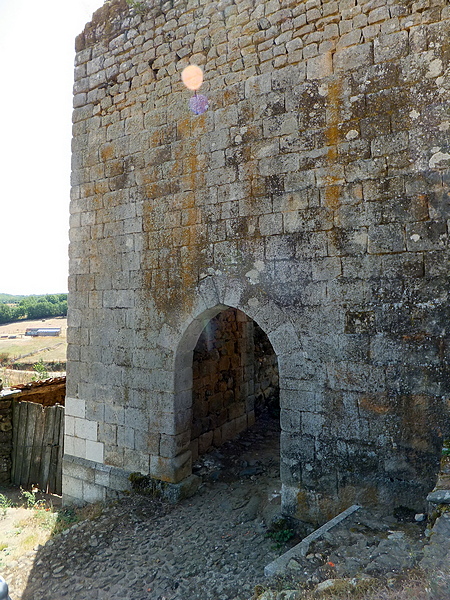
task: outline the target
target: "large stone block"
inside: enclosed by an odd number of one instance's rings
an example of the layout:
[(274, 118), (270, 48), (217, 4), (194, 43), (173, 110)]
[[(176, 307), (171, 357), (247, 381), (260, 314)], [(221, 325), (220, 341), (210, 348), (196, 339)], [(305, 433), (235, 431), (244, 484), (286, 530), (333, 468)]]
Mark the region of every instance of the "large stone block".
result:
[(403, 252), (406, 248), (406, 243), (404, 230), (395, 224), (387, 224), (385, 225), (378, 225), (369, 227), (368, 240), (368, 251), (372, 254), (380, 254), (396, 252)]
[(150, 475), (156, 479), (167, 482), (174, 483), (178, 483), (190, 475), (192, 467), (192, 458), (190, 450), (173, 458), (168, 458), (160, 456), (150, 456)]
[(334, 69), (338, 72), (350, 70), (354, 70), (371, 65), (373, 62), (373, 47), (371, 43), (365, 43), (352, 46), (336, 51), (333, 58)]
[(83, 498), (84, 502), (89, 503), (100, 502), (104, 502), (106, 498), (106, 488), (101, 485), (91, 484), (83, 481)]
[(90, 483), (94, 483), (94, 473), (91, 467), (91, 464), (84, 460), (73, 456), (64, 455), (64, 475), (74, 480), (85, 481)]
[(85, 401), (77, 398), (66, 397), (65, 402), (65, 415), (68, 416), (76, 417), (84, 419), (85, 415), (86, 406)]

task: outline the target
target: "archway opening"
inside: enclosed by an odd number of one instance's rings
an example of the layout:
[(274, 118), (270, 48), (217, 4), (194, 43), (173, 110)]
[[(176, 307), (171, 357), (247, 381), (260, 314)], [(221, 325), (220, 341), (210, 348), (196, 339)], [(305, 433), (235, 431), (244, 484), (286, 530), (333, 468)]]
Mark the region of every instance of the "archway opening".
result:
[(192, 460), (196, 461), (199, 457), (235, 438), (253, 426), (259, 417), (272, 421), (272, 431), (275, 420), (279, 430), (279, 374), (276, 354), (267, 336), (257, 323), (240, 310), (228, 307), (209, 320), (199, 337), (193, 352), (192, 385), (192, 416), (190, 449), (192, 453)]

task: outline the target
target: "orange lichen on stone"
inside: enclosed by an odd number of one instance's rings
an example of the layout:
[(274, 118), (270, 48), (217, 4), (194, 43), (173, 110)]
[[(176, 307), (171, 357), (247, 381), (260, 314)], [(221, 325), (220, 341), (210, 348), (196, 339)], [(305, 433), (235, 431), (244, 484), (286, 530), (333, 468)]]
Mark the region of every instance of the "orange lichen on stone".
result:
[(391, 411), (391, 406), (389, 405), (385, 396), (373, 395), (364, 395), (359, 401), (359, 407), (366, 410), (380, 415), (385, 414)]
[(298, 519), (307, 521), (310, 513), (311, 507), (308, 495), (305, 489), (299, 489), (295, 495), (296, 501), (295, 514), (291, 515)]
[(115, 158), (115, 152), (116, 152), (114, 144), (110, 143), (106, 144), (105, 144), (101, 147), (99, 152), (101, 160), (105, 162), (106, 161)]
[[(338, 156), (339, 127), (340, 115), (340, 108), (342, 100), (342, 83), (340, 79), (336, 79), (328, 85), (327, 107), (326, 114), (327, 125), (324, 132), (327, 142), (327, 159), (330, 167), (336, 164)], [(328, 208), (335, 209), (339, 206), (339, 200), (341, 192), (341, 186), (336, 183), (336, 177), (330, 169), (330, 173), (328, 177), (328, 184), (325, 189), (325, 204)]]
[(329, 208), (333, 210), (339, 207), (340, 202), (339, 201), (341, 193), (341, 185), (330, 185), (325, 188), (325, 205)]
[[(162, 275), (157, 273), (153, 274), (151, 292), (158, 308), (170, 310), (176, 307), (189, 310), (194, 296), (193, 289), (198, 281), (198, 273), (204, 260), (201, 250), (203, 237), (200, 225), (202, 221), (202, 212), (195, 202), (195, 190), (203, 183), (203, 175), (194, 143), (189, 141), (191, 129), (191, 119), (184, 119), (177, 124), (178, 136), (187, 136), (187, 143), (177, 151), (178, 161), (182, 161), (184, 175), (181, 182), (182, 193), (172, 196), (170, 192), (170, 184), (165, 180), (157, 179), (145, 182), (145, 191), (148, 196), (159, 199), (157, 206), (148, 201), (144, 203), (143, 219), (145, 231), (159, 231), (161, 217), (166, 224), (164, 234), (165, 264), (170, 266)], [(171, 227), (166, 226), (169, 212), (175, 207), (179, 209), (180, 219)], [(159, 173), (154, 171), (152, 175), (159, 178)], [(182, 249), (182, 260), (178, 253)], [(173, 201), (174, 205), (168, 207)]]

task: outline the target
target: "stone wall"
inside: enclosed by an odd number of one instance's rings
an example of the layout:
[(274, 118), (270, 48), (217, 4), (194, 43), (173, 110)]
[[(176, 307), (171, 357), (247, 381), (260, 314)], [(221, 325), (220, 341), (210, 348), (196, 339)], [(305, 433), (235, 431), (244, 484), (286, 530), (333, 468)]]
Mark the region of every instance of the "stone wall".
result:
[(280, 406), (279, 405), (280, 396), (279, 391), (279, 373), (277, 359), (269, 340), (264, 332), (257, 323), (254, 323), (254, 332), (253, 336), (254, 344), (254, 399), (255, 413), (256, 417), (260, 414), (262, 410), (268, 409), (271, 414), (278, 415)]
[(193, 382), (192, 393), (193, 421), (191, 429), (191, 447), (193, 461), (213, 446), (218, 446), (245, 430), (254, 422), (254, 405), (253, 382), (254, 362), (253, 339), (253, 326), (251, 320), (239, 311), (228, 309), (210, 321), (200, 336), (193, 354)]
[[(434, 486), (442, 437), (449, 433), (448, 291), (450, 8), (446, 0), (220, 0), (145, 1), (134, 11), (122, 0), (104, 5), (76, 41), (71, 222), (68, 375), (68, 414), (80, 421), (66, 447), (65, 495), (69, 499), (103, 498), (134, 470), (178, 486), (191, 475), (192, 354), (205, 323), (227, 307), (238, 308), (262, 327), (276, 354), (279, 367), (283, 511), (318, 522), (356, 502), (423, 509), (425, 494)], [(197, 117), (188, 110), (189, 93), (181, 83), (181, 71), (189, 62), (203, 66), (210, 109)]]
[(4, 399), (0, 395), (0, 484), (10, 484), (11, 463), (12, 441), (12, 401)]
[(234, 309), (228, 309), (211, 319), (200, 336), (193, 353), (193, 380), (192, 395), (193, 421), (191, 429), (191, 444), (192, 460), (205, 453), (213, 446), (218, 447), (247, 429), (255, 422), (255, 415), (259, 414), (270, 404), (276, 404), (279, 396), (276, 357), (267, 338), (258, 325), (243, 313)]

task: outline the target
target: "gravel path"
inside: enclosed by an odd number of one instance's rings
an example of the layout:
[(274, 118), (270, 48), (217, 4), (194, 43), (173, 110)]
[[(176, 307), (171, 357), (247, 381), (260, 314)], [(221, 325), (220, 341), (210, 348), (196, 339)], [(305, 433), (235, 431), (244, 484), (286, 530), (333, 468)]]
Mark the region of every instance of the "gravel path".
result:
[[(105, 507), (99, 518), (77, 524), (13, 564), (2, 574), (9, 584), (11, 600), (229, 600), (248, 600), (252, 597), (255, 585), (263, 583), (276, 590), (278, 581), (264, 578), (264, 567), (287, 549), (287, 545), (277, 548), (267, 534), (267, 523), (279, 514), (280, 503), (279, 456), (279, 430), (276, 422), (264, 417), (249, 431), (233, 442), (203, 457), (194, 469), (204, 482), (195, 496), (176, 505), (171, 505), (137, 494)], [(403, 570), (421, 566), (427, 571), (447, 565), (450, 555), (450, 519), (446, 513), (436, 523), (436, 532), (425, 534), (426, 521), (416, 521), (414, 514), (384, 516), (362, 509), (312, 545), (305, 557), (291, 560), (283, 579), (283, 584), (314, 586), (330, 578), (377, 577), (389, 581), (402, 576)], [(300, 540), (291, 539), (290, 546)]]
[(274, 542), (267, 537), (262, 517), (263, 510), (272, 514), (277, 511), (279, 499), (279, 433), (265, 423), (232, 444), (206, 457), (198, 468), (205, 481), (196, 496), (177, 505), (169, 505), (136, 495), (107, 507), (98, 519), (73, 526), (38, 550), (30, 553), (4, 575), (9, 584), (12, 600), (57, 600), (64, 598), (83, 600), (101, 599), (140, 600), (245, 600), (252, 596), (254, 585), (264, 579), (263, 567), (283, 551), (274, 549)]

